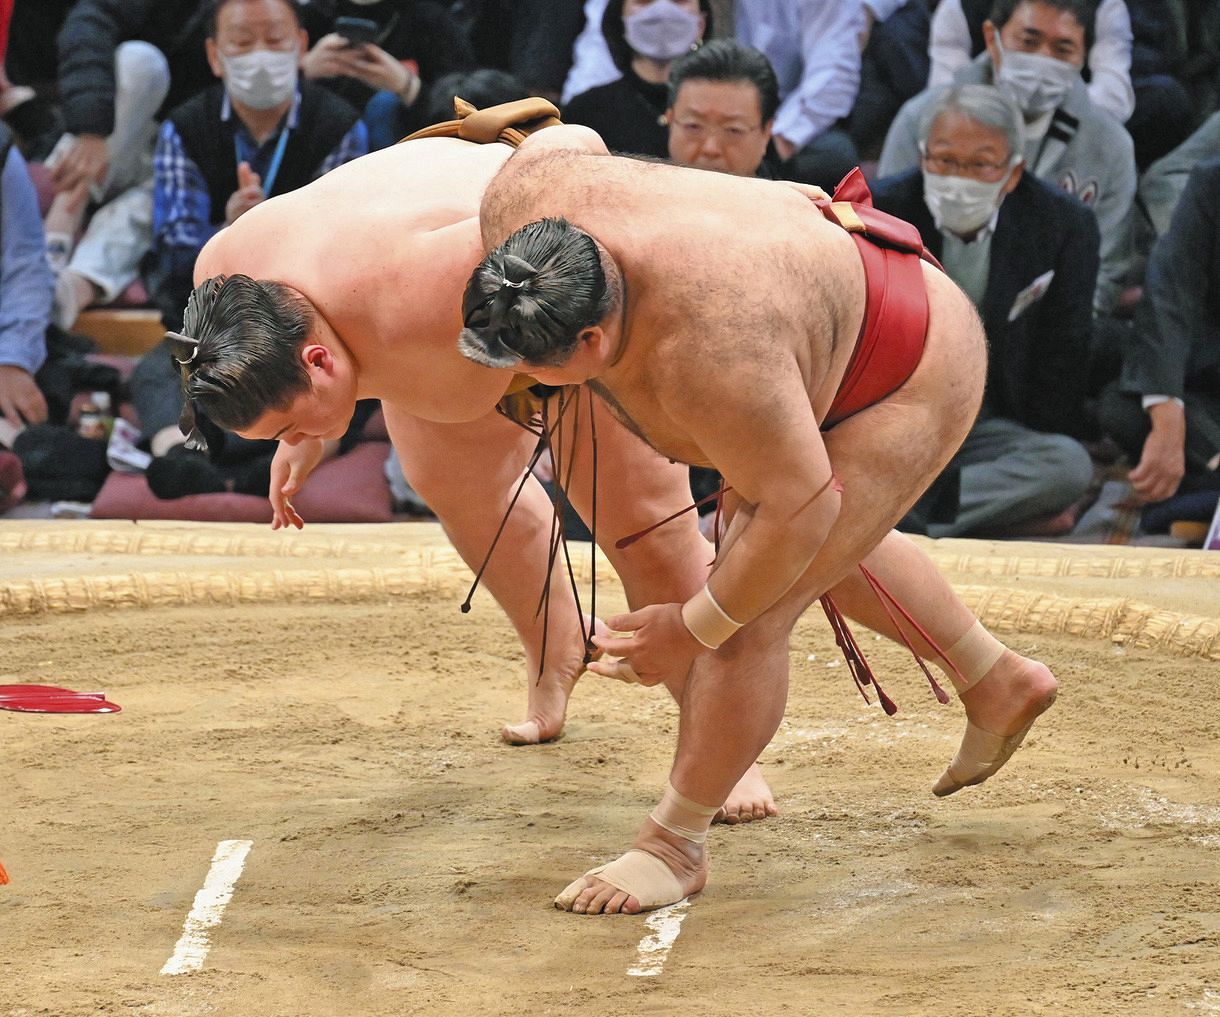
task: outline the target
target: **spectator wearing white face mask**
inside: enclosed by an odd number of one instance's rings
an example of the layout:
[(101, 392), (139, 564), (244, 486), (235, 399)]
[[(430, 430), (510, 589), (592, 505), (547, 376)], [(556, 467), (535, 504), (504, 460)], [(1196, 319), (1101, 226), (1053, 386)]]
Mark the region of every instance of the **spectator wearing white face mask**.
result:
[[(998, 84), (1014, 98), (1021, 110), (1026, 138), (1023, 153), (1027, 169), (1036, 177), (1079, 198), (1096, 213), (1101, 236), (1101, 266), (1095, 298), (1096, 311), (1112, 312), (1127, 281), (1131, 260), (1130, 223), (1136, 180), (1133, 145), (1130, 136), (1112, 116), (1093, 105), (1080, 74), (1091, 33), (1093, 6), (1090, 0), (996, 0), (984, 29), (987, 51), (956, 74), (955, 84)], [(942, 90), (929, 89), (904, 105), (888, 132), (878, 168), (879, 176), (891, 175), (919, 164), (918, 127), (922, 113)]]
[(711, 9), (708, 0), (610, 0), (602, 20), (602, 33), (622, 77), (577, 95), (564, 107), (563, 118), (566, 122), (585, 125), (597, 131), (611, 150), (664, 158), (668, 155), (668, 127), (665, 114), (668, 107), (668, 77), (671, 66), (680, 57), (696, 48), (711, 31)]
[(1092, 298), (1098, 267), (1098, 232), (1095, 218), (1081, 203), (1023, 172), (1024, 130), (1022, 115), (1007, 94), (991, 86), (962, 84), (940, 92), (924, 110), (919, 123), (920, 167), (873, 183), (874, 204), (918, 227), (929, 250), (940, 259), (948, 275), (971, 297), (982, 317), (991, 349), (982, 413), (949, 468), (960, 472), (960, 499), (956, 519), (927, 529), (935, 536), (1051, 536), (1069, 531), (1077, 519), (1073, 507), (1089, 489), (1093, 474), (1090, 456), (1078, 439), (1090, 436), (1095, 427), (1083, 410), (1092, 331)]

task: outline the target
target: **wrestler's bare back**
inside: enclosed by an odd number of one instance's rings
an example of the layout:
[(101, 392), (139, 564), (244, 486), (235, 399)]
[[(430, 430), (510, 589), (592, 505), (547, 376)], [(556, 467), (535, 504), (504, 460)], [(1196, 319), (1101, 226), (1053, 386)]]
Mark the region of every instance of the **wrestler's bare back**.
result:
[(512, 150), (502, 145), (476, 145), (454, 139), (426, 139), (400, 145), (357, 159), (300, 189), (262, 202), (208, 242), (196, 263), (196, 283), (215, 275), (240, 273), (284, 283), (304, 294), (359, 362), (362, 398), (380, 398), (414, 415), (444, 421), (471, 419), (489, 411), (512, 377), (509, 371), (490, 371), (463, 359), (457, 351), (463, 287), (482, 254), (477, 217), (482, 191)]

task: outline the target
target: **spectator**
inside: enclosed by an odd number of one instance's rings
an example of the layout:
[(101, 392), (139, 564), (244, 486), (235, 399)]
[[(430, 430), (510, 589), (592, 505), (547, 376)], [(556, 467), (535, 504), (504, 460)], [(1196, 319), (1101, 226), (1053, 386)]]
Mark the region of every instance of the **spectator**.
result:
[(1168, 230), (1155, 245), (1149, 262), (1144, 299), (1136, 315), (1131, 344), (1125, 349), (1121, 380), (1102, 395), (1101, 411), (1102, 425), (1136, 465), (1128, 475), (1136, 496), (1145, 503), (1156, 503), (1173, 496), (1220, 490), (1220, 224), (1216, 215), (1220, 197), (1220, 158), (1201, 161), (1193, 170)]
[(13, 436), (28, 424), (44, 423), (48, 415), (47, 403), (34, 378), (46, 358), (46, 334), (51, 312), (53, 277), (48, 265), (37, 197), (24, 160), (7, 128), (0, 124), (0, 302), (0, 424), (6, 425), (0, 435), (0, 446), (11, 446)]
[[(1123, 124), (1130, 118), (1137, 102), (1131, 76), (1133, 39), (1131, 18), (1125, 0), (1101, 0), (1092, 4), (1096, 8), (1095, 21), (1086, 29), (1089, 45), (1086, 62), (1090, 72), (1088, 87), (1089, 98), (1097, 108), (1106, 110)], [(983, 29), (994, 0), (939, 0), (932, 18), (929, 51), (931, 63), (928, 85), (934, 87), (950, 84), (957, 73), (986, 48)]]
[[(165, 100), (180, 101), (204, 86), (208, 73), (202, 47), (207, 5), (201, 0), (80, 0), (68, 10), (58, 41), (58, 88), (66, 133), (48, 161), (57, 195), (46, 220), (48, 246), (57, 275), (55, 321), (64, 328), (70, 327), (81, 310), (96, 302), (116, 300), (137, 276), (139, 262), (149, 246), (151, 215), (151, 158), (156, 115)], [(88, 222), (80, 242), (74, 243), (84, 220)]]
[(667, 111), (669, 157), (675, 163), (744, 176), (774, 176), (765, 166), (772, 126), (779, 103), (777, 78), (764, 54), (730, 39), (718, 39), (679, 59), (671, 70), (668, 83), (669, 104)]
[[(298, 62), (308, 42), (294, 0), (218, 0), (208, 27), (207, 56), (214, 75), (222, 80), (171, 112), (161, 127), (155, 158), (154, 239), (148, 286), (170, 330), (180, 329), (182, 313), (192, 288), (194, 263), (206, 240), (266, 198), (296, 189), (367, 151), (367, 130), (356, 109), (320, 85), (298, 79)], [(181, 408), (180, 378), (165, 342), (141, 358), (130, 383), (145, 439), (159, 456), (184, 440), (176, 425)], [(200, 455), (195, 470), (183, 459), (176, 463), (170, 488), (174, 495), (224, 489)], [(209, 443), (235, 465), (245, 465), (258, 450), (232, 435)], [(196, 475), (209, 478), (210, 487), (181, 490)], [(150, 482), (160, 494), (162, 465), (150, 469)]]
[(610, 0), (602, 20), (602, 33), (622, 77), (573, 97), (562, 113), (567, 122), (586, 125), (597, 131), (611, 150), (665, 158), (668, 152), (668, 132), (664, 114), (668, 106), (668, 73), (674, 61), (698, 45), (712, 25), (709, 0)]
[[(991, 19), (982, 26), (988, 51), (956, 74), (955, 83), (1001, 84), (1017, 101), (1025, 118), (1025, 167), (1037, 177), (1078, 197), (1096, 213), (1101, 236), (1101, 269), (1094, 301), (1095, 310), (1112, 312), (1127, 281), (1131, 257), (1130, 222), (1136, 175), (1132, 142), (1126, 131), (1109, 115), (1093, 105), (1080, 75), (1091, 14), (1090, 0), (995, 0)], [(888, 132), (878, 169), (879, 176), (891, 175), (919, 164), (917, 129), (923, 111), (940, 91), (934, 88), (906, 103)]]
[(1069, 531), (1077, 518), (1071, 507), (1087, 492), (1093, 475), (1090, 455), (1073, 436), (1084, 436), (1090, 427), (1082, 412), (1092, 317), (1091, 304), (1098, 266), (1098, 229), (1093, 215), (1076, 200), (1023, 173), (1023, 118), (1008, 95), (991, 86), (965, 85), (943, 90), (923, 109), (918, 129), (922, 167), (874, 183), (876, 206), (918, 226), (926, 244), (979, 309), (991, 347), (982, 413), (950, 466), (960, 469), (960, 508), (953, 523), (928, 526), (934, 536), (1053, 535)]
[[(855, 147), (843, 125), (856, 102), (861, 76), (861, 48), (881, 0), (866, 4), (859, 0), (738, 0), (736, 7), (736, 38), (744, 44), (759, 49), (767, 56), (779, 80), (781, 103), (774, 122), (773, 143), (783, 163), (780, 175), (830, 188), (859, 162)], [(898, 7), (894, 0), (888, 0), (883, 13)]]
[[(429, 85), (447, 73), (473, 69), (476, 63), (468, 39), (446, 7), (435, 0), (338, 0), (329, 4), (313, 3), (300, 9), (310, 38), (319, 38), (301, 61), (304, 77), (321, 81), (362, 112), (370, 130), (371, 148), (382, 149), (426, 124)], [(371, 43), (354, 45), (335, 29), (337, 18), (357, 18), (372, 22), (376, 39)]]

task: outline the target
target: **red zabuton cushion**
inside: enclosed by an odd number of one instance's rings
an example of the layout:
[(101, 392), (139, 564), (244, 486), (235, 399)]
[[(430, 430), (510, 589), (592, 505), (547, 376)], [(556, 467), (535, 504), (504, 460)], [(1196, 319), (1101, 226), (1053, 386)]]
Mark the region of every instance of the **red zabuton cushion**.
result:
[[(393, 519), (390, 490), (384, 472), (384, 464), (389, 452), (388, 442), (370, 441), (358, 445), (345, 455), (319, 465), (292, 502), (306, 522), (387, 522)], [(258, 496), (228, 493), (194, 495), (176, 499), (159, 499), (151, 491), (144, 476), (111, 472), (91, 507), (90, 517), (96, 519), (146, 519), (269, 523), (272, 516), (269, 501)]]

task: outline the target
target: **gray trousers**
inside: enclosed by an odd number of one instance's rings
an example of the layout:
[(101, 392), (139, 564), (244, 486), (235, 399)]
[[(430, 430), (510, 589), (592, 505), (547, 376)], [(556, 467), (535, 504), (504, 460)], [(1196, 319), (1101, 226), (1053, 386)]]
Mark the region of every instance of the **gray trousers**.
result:
[(961, 471), (961, 494), (957, 518), (950, 524), (930, 524), (929, 533), (933, 537), (983, 536), (1032, 519), (1061, 512), (1083, 496), (1092, 482), (1093, 466), (1087, 450), (1077, 441), (1064, 435), (1042, 433), (1005, 418), (988, 418), (977, 421), (952, 463)]

